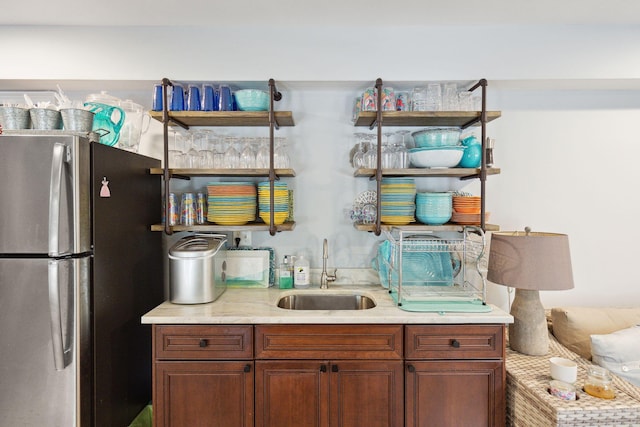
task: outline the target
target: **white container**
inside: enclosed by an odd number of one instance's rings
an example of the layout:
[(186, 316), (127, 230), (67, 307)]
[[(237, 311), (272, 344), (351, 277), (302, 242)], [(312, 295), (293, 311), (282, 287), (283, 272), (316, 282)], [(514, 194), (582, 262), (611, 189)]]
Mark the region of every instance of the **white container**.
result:
[(561, 381), (566, 383), (571, 384), (575, 383), (577, 379), (577, 363), (571, 360), (565, 358), (557, 357), (553, 357), (549, 359), (550, 365), (550, 371), (551, 377), (555, 380)]
[(305, 255), (301, 255), (296, 258), (294, 265), (294, 288), (308, 288), (310, 285), (310, 265), (308, 260), (303, 256)]

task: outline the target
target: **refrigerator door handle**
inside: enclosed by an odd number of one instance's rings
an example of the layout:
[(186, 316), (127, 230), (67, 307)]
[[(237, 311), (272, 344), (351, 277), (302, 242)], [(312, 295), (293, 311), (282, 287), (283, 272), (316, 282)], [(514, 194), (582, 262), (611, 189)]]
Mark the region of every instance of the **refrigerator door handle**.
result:
[[(71, 348), (65, 348), (64, 341), (62, 315), (63, 315), (60, 295), (59, 272), (59, 263), (65, 261), (54, 260), (50, 260), (48, 266), (49, 305), (51, 320), (51, 331), (54, 361), (55, 369), (59, 371), (64, 370), (70, 362), (66, 356), (70, 353)], [(67, 343), (71, 344), (70, 338)]]
[(62, 188), (62, 179), (64, 156), (66, 149), (66, 145), (59, 143), (54, 143), (51, 170), (49, 200), (49, 233), (48, 244), (50, 256), (60, 256), (59, 240), (60, 226), (60, 203)]

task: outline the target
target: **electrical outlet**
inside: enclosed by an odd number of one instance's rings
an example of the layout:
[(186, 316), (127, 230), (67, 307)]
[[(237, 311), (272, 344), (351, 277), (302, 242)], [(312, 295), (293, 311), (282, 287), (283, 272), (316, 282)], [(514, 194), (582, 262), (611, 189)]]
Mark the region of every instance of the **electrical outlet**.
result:
[(251, 246), (252, 244), (251, 233), (250, 231), (234, 231), (233, 234), (233, 244), (235, 245), (236, 242), (238, 238), (240, 239), (239, 244), (239, 246)]

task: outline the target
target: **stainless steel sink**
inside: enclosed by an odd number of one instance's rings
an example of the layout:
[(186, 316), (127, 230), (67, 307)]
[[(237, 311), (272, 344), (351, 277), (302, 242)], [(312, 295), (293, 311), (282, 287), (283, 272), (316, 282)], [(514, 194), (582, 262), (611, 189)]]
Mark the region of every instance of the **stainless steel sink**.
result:
[(284, 309), (299, 310), (363, 310), (372, 308), (376, 306), (375, 301), (368, 296), (356, 294), (312, 294), (300, 293), (285, 296), (279, 299), (277, 306)]

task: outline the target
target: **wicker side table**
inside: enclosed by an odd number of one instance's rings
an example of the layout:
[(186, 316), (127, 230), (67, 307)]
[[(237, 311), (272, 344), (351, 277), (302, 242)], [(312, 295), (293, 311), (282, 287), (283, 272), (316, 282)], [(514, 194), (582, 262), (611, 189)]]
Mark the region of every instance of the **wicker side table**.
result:
[[(600, 399), (591, 396), (581, 390), (586, 378), (586, 367), (592, 364), (559, 344), (551, 334), (550, 353), (545, 356), (527, 356), (506, 348), (506, 373), (507, 425), (516, 427), (571, 426), (640, 426), (640, 389), (617, 377), (613, 378), (617, 398), (610, 400)], [(576, 385), (579, 398), (575, 401), (564, 401), (549, 394), (547, 389), (550, 380), (548, 359), (553, 356), (564, 357), (578, 362), (578, 379)]]

